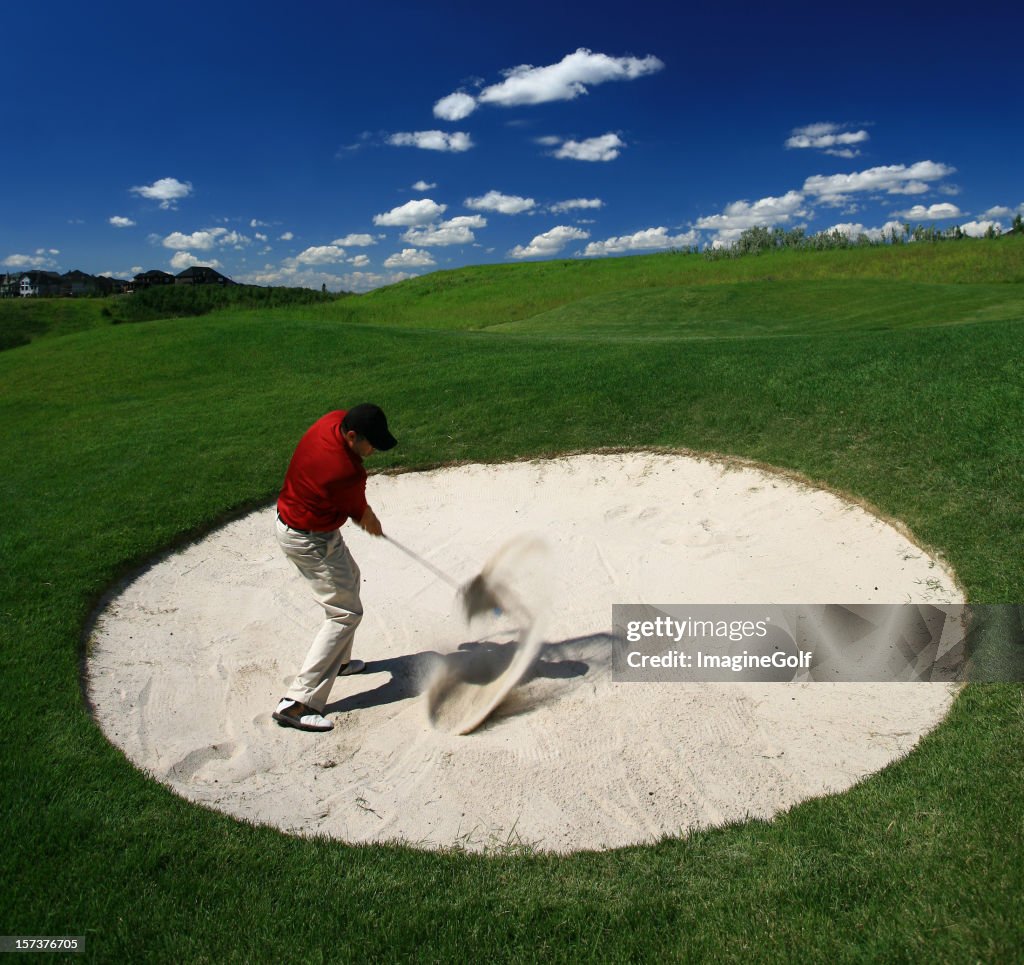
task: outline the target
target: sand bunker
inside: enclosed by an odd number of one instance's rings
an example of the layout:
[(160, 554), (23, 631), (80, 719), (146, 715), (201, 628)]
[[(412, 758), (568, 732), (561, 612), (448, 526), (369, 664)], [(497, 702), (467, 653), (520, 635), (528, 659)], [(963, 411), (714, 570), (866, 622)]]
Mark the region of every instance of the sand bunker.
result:
[[(453, 590), (393, 546), (346, 525), (346, 538), (363, 572), (365, 612), (353, 653), (368, 662), (366, 674), (337, 680), (327, 711), (336, 729), (316, 735), (278, 727), (269, 716), (296, 670), (322, 617), (304, 583), (275, 545), (272, 507), (234, 522), (148, 568), (102, 609), (90, 641), (88, 692), (103, 731), (133, 762), (189, 800), (297, 834), (323, 834), (353, 842), (399, 840), (415, 846), (485, 849), (524, 844), (555, 851), (623, 846), (750, 816), (768, 817), (806, 798), (844, 789), (903, 754), (943, 718), (955, 690), (949, 684), (612, 683), (610, 637), (612, 603), (942, 603), (962, 600), (951, 574), (900, 533), (856, 506), (767, 472), (675, 455), (629, 453), (372, 477), (367, 490), (387, 532), (459, 580), (469, 580), (507, 542), (528, 532), (541, 536), (552, 556), (544, 637), (526, 675), (472, 735), (456, 735), (464, 687), (487, 687), (515, 663), (516, 617), (485, 615), (468, 627)], [(440, 678), (449, 690), (427, 694)]]

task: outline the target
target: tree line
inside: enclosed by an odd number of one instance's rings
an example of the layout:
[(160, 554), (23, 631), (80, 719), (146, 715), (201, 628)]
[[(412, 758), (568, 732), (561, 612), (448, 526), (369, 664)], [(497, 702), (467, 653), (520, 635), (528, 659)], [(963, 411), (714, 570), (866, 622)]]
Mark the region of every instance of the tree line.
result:
[[(959, 225), (941, 228), (935, 226), (905, 223), (882, 232), (880, 236), (870, 237), (865, 232), (853, 237), (837, 229), (808, 235), (803, 228), (786, 229), (758, 226), (747, 229), (731, 244), (701, 250), (704, 257), (709, 260), (740, 257), (775, 250), (796, 250), (811, 251), (904, 244), (912, 242), (937, 242), (968, 238)], [(1024, 235), (1024, 220), (1019, 212), (1015, 217), (1007, 235)], [(997, 238), (1003, 233), (991, 223), (982, 237), (989, 239)], [(698, 248), (688, 249), (683, 253), (698, 253)]]
[(122, 297), (102, 309), (102, 314), (116, 323), (146, 321), (165, 318), (201, 316), (213, 311), (226, 308), (254, 309), (326, 302), (346, 297), (348, 293), (332, 293), (297, 287), (267, 287), (244, 285), (157, 285), (136, 290), (134, 294)]

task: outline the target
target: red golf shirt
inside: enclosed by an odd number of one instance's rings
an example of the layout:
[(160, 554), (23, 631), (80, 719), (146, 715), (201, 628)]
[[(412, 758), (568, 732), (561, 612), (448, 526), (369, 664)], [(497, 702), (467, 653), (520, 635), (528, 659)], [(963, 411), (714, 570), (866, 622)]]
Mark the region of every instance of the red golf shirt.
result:
[(367, 508), (365, 489), (367, 475), (360, 456), (350, 449), (342, 434), (341, 422), (347, 411), (337, 410), (327, 414), (315, 422), (301, 438), (291, 459), (277, 503), (277, 512), (286, 524), (296, 529), (324, 532), (339, 528), (348, 518), (361, 519)]

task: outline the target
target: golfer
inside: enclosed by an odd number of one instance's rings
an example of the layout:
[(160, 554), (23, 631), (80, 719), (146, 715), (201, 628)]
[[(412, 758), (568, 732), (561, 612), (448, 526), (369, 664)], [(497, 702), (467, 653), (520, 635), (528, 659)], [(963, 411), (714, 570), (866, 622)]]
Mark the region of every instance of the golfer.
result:
[(365, 662), (351, 658), (354, 636), (361, 619), (360, 574), (339, 529), (350, 518), (371, 536), (383, 536), (381, 524), (365, 497), (367, 474), (362, 461), (376, 450), (386, 451), (397, 445), (381, 408), (366, 402), (347, 410), (332, 411), (319, 419), (304, 434), (294, 452), (277, 503), (276, 536), (284, 552), (308, 582), (318, 603), (324, 608), (325, 618), (293, 683), (272, 716), (279, 724), (310, 731), (330, 731), (334, 724), (322, 715), (336, 676), (361, 673)]

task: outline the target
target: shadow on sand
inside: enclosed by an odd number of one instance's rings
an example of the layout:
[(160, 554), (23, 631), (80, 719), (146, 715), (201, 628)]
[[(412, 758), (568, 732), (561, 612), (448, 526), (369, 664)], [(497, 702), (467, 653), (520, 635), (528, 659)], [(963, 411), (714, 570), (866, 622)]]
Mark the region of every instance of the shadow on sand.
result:
[[(499, 677), (513, 660), (518, 642), (473, 641), (460, 644), (457, 650), (444, 655), (433, 650), (367, 662), (363, 676), (388, 673), (389, 678), (378, 687), (342, 698), (328, 704), (324, 713), (346, 713), (410, 700), (422, 696), (433, 677), (443, 672), (467, 684), (485, 686)], [(566, 686), (545, 687), (528, 699), (516, 699), (514, 714), (522, 713), (555, 699), (598, 666), (610, 667), (612, 639), (610, 634), (596, 634), (543, 645), (536, 660), (520, 681), (516, 691), (537, 680), (562, 681)]]

